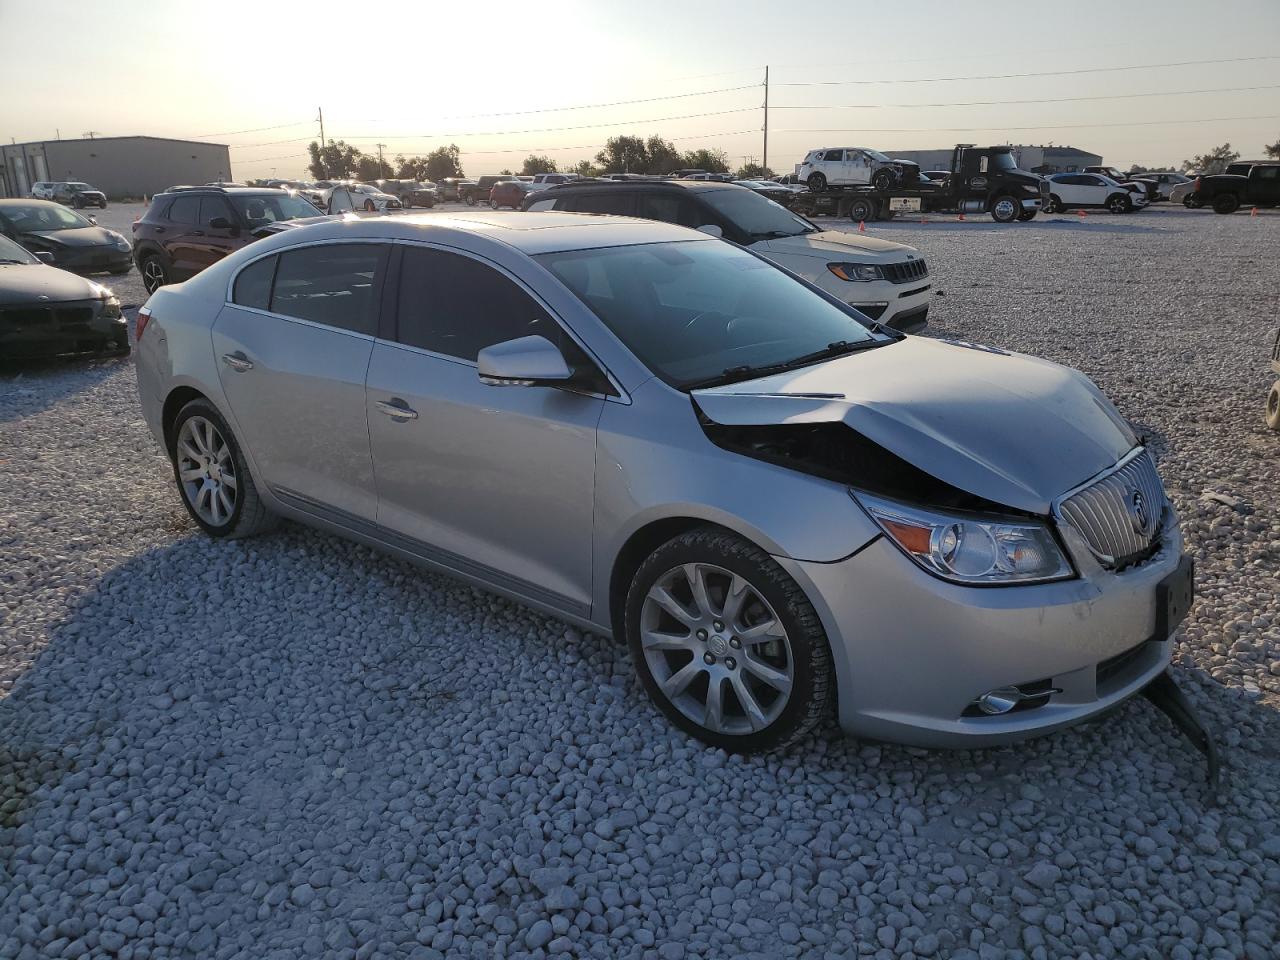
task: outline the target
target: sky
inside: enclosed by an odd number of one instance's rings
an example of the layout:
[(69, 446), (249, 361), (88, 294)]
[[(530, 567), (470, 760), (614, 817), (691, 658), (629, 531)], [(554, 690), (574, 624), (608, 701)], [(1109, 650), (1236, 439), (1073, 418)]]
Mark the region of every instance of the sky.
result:
[(547, 154), (564, 167), (593, 156), (610, 135), (660, 135), (684, 149), (723, 148), (733, 165), (763, 159), (764, 69), (769, 65), (769, 166), (786, 173), (814, 146), (866, 146), (887, 152), (948, 147), (957, 142), (1073, 145), (1103, 156), (1110, 165), (1168, 166), (1227, 141), (1248, 158), (1280, 139), (1280, 0), (1163, 0), (1155, 4), (817, 0), (829, 13), (817, 19), (812, 1), (790, 12), (782, 0), (612, 0), (466, 4), (425, 2), (382, 5), (290, 0), (0, 0), (0, 137), (7, 141), (142, 134), (228, 143), (235, 178), (304, 176), (307, 142), (318, 137), (317, 111), (323, 109), (326, 136), (390, 158), (457, 143), (468, 176), (517, 168), (528, 153)]

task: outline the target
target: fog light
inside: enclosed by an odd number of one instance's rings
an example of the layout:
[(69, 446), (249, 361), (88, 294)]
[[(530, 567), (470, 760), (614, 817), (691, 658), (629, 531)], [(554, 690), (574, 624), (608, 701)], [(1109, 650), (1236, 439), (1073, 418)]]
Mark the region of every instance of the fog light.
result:
[(997, 688), (980, 696), (976, 702), (980, 710), (987, 715), (1000, 715), (1008, 712), (1024, 699), (1025, 695), (1015, 686)]

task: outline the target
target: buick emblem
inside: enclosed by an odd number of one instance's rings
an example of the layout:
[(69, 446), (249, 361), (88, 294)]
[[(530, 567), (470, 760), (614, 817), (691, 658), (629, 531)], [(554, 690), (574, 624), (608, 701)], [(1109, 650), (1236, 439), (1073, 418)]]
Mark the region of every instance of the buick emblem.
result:
[(1149, 507), (1141, 491), (1135, 487), (1130, 490), (1127, 506), (1130, 519), (1135, 532), (1145, 537), (1149, 535), (1151, 531), (1152, 519)]

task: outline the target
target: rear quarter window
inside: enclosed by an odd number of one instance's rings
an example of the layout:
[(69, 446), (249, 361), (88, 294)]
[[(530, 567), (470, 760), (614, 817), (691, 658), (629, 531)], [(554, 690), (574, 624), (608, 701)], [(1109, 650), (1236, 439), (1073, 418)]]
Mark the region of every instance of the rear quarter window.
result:
[(240, 272), (234, 283), (232, 300), (235, 304), (255, 309), (267, 310), (270, 303), (271, 289), (277, 261), (277, 256), (270, 256), (251, 264)]

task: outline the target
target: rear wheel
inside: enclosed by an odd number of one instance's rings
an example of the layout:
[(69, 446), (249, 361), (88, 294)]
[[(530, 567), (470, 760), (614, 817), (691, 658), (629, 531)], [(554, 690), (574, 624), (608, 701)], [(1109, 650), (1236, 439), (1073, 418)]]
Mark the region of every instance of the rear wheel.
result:
[(806, 182), (810, 190), (815, 193), (821, 193), (825, 191), (827, 187), (827, 180), (824, 174), (816, 172), (809, 176)]
[(991, 207), (991, 216), (997, 223), (1010, 223), (1015, 221), (1021, 212), (1021, 205), (1017, 199), (1011, 196), (1005, 195), (996, 198)]
[(1121, 194), (1117, 193), (1109, 197), (1106, 202), (1106, 208), (1113, 214), (1125, 214), (1131, 212), (1133, 208), (1132, 200), (1127, 193)]
[(185, 505), (194, 520), (210, 535), (219, 538), (239, 538), (261, 533), (275, 526), (278, 519), (262, 503), (244, 457), (230, 429), (218, 411), (205, 398), (190, 401), (179, 413), (173, 425), (171, 457), (174, 465), (175, 478)]
[(465, 198), (466, 205), (475, 206), (477, 202), (476, 197), (472, 194), (467, 194)]
[(1280, 431), (1280, 380), (1277, 380), (1272, 386), (1267, 396), (1265, 412), (1265, 422), (1270, 429)]
[(1218, 214), (1230, 214), (1235, 212), (1240, 206), (1240, 201), (1237, 195), (1230, 193), (1225, 193), (1219, 195), (1213, 199), (1212, 206), (1214, 212)]
[(738, 752), (751, 752), (787, 746), (811, 732), (834, 702), (834, 679), (827, 639), (815, 611), (801, 589), (766, 552), (730, 532), (710, 527), (690, 531), (659, 548), (643, 563), (633, 579), (626, 602), (625, 629), (632, 656), (647, 692), (667, 717), (680, 728), (711, 745)]
[(152, 253), (143, 257), (140, 266), (144, 288), (150, 294), (169, 282), (167, 268), (159, 253)]
[(499, 205), (497, 201), (491, 199), (489, 202), (490, 207), (495, 210), (499, 209)]
[(877, 211), (877, 204), (871, 198), (859, 197), (852, 201), (849, 208), (851, 220), (855, 222), (870, 221), (876, 219)]
[(1183, 200), (1184, 207), (1191, 209), (1197, 209), (1202, 205), (1199, 199), (1193, 194), (1188, 194)]

